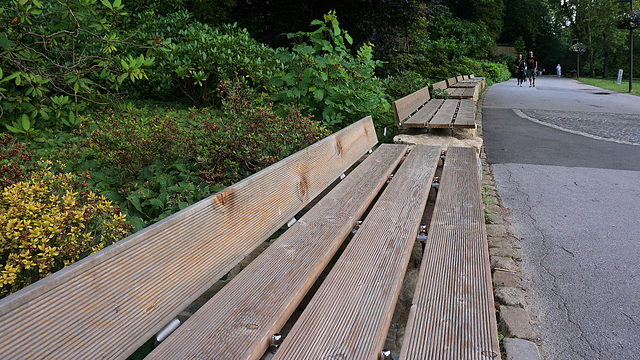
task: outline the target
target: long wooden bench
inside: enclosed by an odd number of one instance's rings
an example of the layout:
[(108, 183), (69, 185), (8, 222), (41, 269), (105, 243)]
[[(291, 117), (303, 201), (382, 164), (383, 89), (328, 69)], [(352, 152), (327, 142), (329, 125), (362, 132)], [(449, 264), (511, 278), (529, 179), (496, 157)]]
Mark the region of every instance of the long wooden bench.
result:
[[(397, 100), (392, 103), (397, 124), (404, 127), (411, 128), (444, 128), (448, 129), (463, 128), (475, 128), (475, 107), (473, 99), (432, 99), (429, 92), (429, 88), (426, 87)], [(446, 85), (437, 82), (433, 87), (442, 89), (442, 85), (446, 90)]]
[[(274, 337), (290, 319), (330, 262), (336, 261), (275, 354), (275, 359), (377, 359), (380, 355), (398, 297), (441, 154), (440, 147), (414, 146), (384, 144), (368, 155), (377, 140), (371, 117), (367, 117), (339, 132), (186, 209), (36, 283), (0, 301), (0, 359), (126, 359), (251, 252), (286, 223), (293, 224), (181, 326), (144, 359), (260, 359), (268, 350)], [(453, 249), (462, 248), (464, 259), (448, 254), (438, 290), (417, 293), (414, 302), (429, 302), (428, 310), (437, 313), (447, 331), (412, 321), (424, 311), (412, 309), (408, 333), (427, 331), (405, 339), (403, 346), (434, 347), (441, 332), (448, 336), (444, 352), (453, 354), (473, 343), (473, 348), (464, 354), (482, 353), (487, 358), (500, 358), (491, 290), (484, 225), (475, 212), (483, 207), (479, 189), (477, 157), (473, 149), (448, 148), (428, 242), (444, 242)], [(423, 256), (427, 264), (443, 255), (429, 245)], [(424, 265), (421, 273), (431, 274), (438, 271)], [(451, 292), (446, 278), (462, 290)], [(336, 260), (337, 253), (348, 239), (348, 245)], [(472, 308), (473, 318), (460, 309)], [(448, 298), (453, 294), (456, 300), (453, 307)], [(485, 284), (476, 290), (469, 284)]]

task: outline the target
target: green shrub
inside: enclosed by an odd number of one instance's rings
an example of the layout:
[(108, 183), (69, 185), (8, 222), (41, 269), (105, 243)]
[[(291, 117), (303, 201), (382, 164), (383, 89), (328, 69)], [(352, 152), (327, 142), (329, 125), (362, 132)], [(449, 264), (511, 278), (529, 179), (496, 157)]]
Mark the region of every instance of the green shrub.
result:
[(375, 115), (389, 110), (390, 106), (382, 80), (374, 76), (375, 70), (382, 63), (372, 59), (372, 45), (366, 43), (358, 49), (356, 57), (352, 55), (347, 47), (346, 43), (352, 44), (352, 39), (347, 33), (341, 30), (335, 12), (324, 15), (324, 20), (315, 20), (310, 24), (317, 27), (315, 31), (288, 34), (288, 38), (295, 38), (301, 41), (290, 50), (282, 49), (278, 51), (278, 57), (285, 66), (284, 70), (270, 81), (280, 90), (276, 99), (289, 103), (293, 103), (300, 109), (320, 119), (327, 128), (335, 131), (367, 115)]
[(42, 278), (126, 236), (131, 228), (126, 224), (124, 215), (106, 199), (86, 190), (86, 185), (76, 175), (52, 172), (50, 164), (35, 172), (27, 179), (6, 187), (0, 191), (0, 259), (0, 297), (5, 296)]
[(33, 169), (34, 163), (31, 161), (33, 156), (27, 149), (25, 145), (20, 143), (12, 135), (5, 133), (0, 133), (0, 189), (26, 179), (28, 175)]
[(213, 105), (218, 100), (216, 90), (220, 81), (231, 81), (237, 79), (260, 91), (271, 92), (269, 80), (281, 66), (275, 56), (274, 50), (269, 47), (254, 40), (247, 31), (234, 24), (226, 24), (216, 28), (193, 20), (191, 14), (185, 11), (179, 11), (165, 16), (157, 16), (143, 24), (139, 32), (141, 37), (139, 41), (148, 43), (153, 49), (157, 65), (149, 75), (149, 87), (143, 86), (141, 90), (145, 96), (151, 94), (161, 99), (179, 92), (186, 96), (192, 104), (202, 107)]
[(269, 106), (260, 105), (260, 100), (256, 99), (253, 90), (239, 83), (227, 84), (222, 82), (220, 90), (224, 105), (219, 117), (204, 109), (195, 113), (202, 126), (202, 136), (195, 137), (196, 141), (193, 151), (197, 156), (196, 160), (204, 177), (208, 182), (231, 184), (260, 170), (279, 160), (292, 154), (329, 135), (329, 131), (317, 122), (302, 116), (298, 110), (288, 106), (284, 108), (285, 116), (280, 116)]

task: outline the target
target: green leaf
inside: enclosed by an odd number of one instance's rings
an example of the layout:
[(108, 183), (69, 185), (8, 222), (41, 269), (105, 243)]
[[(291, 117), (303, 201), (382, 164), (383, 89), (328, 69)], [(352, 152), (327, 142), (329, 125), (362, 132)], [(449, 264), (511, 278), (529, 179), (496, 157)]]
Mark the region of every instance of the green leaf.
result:
[(10, 125), (5, 125), (8, 130), (13, 133), (25, 133), (22, 130), (17, 128)]
[(108, 8), (112, 10), (113, 10), (113, 7), (111, 3), (107, 0), (101, 0), (101, 3)]
[(23, 113), (21, 120), (21, 124), (23, 129), (25, 130), (29, 130), (31, 127), (31, 123), (28, 115), (24, 114)]
[(134, 194), (131, 194), (126, 198), (134, 207), (137, 210), (141, 213), (144, 213), (142, 209), (142, 207), (140, 203), (140, 199)]
[[(14, 47), (15, 44), (11, 41), (8, 38), (6, 34), (2, 33), (1, 35), (0, 33), (0, 47), (4, 48), (5, 50), (9, 50)], [(2, 75), (0, 72), (0, 77), (1, 79)]]
[(323, 99), (324, 95), (324, 91), (322, 89), (318, 89), (313, 92), (314, 96), (317, 101), (321, 101)]
[(351, 36), (345, 33), (344, 37), (350, 45), (353, 45), (353, 40)]

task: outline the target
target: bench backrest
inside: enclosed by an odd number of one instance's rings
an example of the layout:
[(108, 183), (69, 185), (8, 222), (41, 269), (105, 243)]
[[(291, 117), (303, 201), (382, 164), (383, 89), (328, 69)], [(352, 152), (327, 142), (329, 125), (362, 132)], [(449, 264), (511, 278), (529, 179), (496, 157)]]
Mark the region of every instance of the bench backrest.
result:
[(125, 359), (252, 251), (289, 220), (378, 142), (371, 117), (367, 117), (289, 157), (195, 204), (5, 298), (0, 301), (0, 353), (6, 359)]
[(395, 115), (397, 122), (403, 122), (410, 115), (414, 113), (417, 109), (430, 100), (430, 96), (428, 86), (423, 88), (395, 101), (392, 103)]
[(446, 90), (448, 86), (446, 80), (442, 80), (442, 81), (435, 83), (431, 85), (432, 89), (435, 89)]
[(458, 79), (456, 77), (452, 77), (446, 80), (449, 87), (450, 87), (458, 82)]
[(474, 74), (470, 74), (469, 77), (469, 78), (473, 78), (476, 76)]

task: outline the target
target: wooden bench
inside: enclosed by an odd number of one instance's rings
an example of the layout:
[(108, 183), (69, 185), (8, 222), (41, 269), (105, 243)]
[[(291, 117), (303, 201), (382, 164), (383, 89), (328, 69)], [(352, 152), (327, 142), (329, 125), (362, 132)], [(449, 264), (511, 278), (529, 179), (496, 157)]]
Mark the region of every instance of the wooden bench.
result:
[[(409, 153), (406, 145), (381, 144), (373, 153), (362, 158), (378, 142), (370, 116), (202, 201), (187, 208), (0, 301), (0, 354), (3, 359), (125, 359), (174, 319), (186, 307), (286, 223), (293, 224), (181, 326), (144, 359), (260, 359), (269, 348), (274, 334), (280, 331), (331, 261), (337, 261), (275, 354), (276, 359), (327, 358), (376, 359), (381, 352), (432, 184), (442, 154), (439, 147), (415, 146)], [(444, 160), (443, 174), (430, 231), (429, 240), (421, 277), (428, 277), (439, 271), (428, 264), (445, 254), (435, 244), (445, 243), (449, 252), (438, 290), (416, 293), (414, 308), (425, 301), (438, 318), (417, 324), (412, 321), (424, 315), (413, 310), (404, 346), (413, 349), (452, 347), (445, 352), (456, 355), (460, 348), (477, 358), (499, 358), (476, 151), (450, 148)], [(347, 238), (351, 240), (337, 260), (333, 258)], [(430, 340), (445, 336), (446, 342), (439, 345)], [(290, 221), (299, 213), (297, 222)]]
[[(392, 103), (397, 124), (409, 128), (445, 128), (449, 129), (460, 128), (475, 128), (475, 106), (472, 99), (432, 99), (430, 95), (428, 87), (426, 87), (397, 100)], [(441, 90), (443, 85), (446, 90), (446, 83), (444, 86), (441, 82), (431, 86)]]

